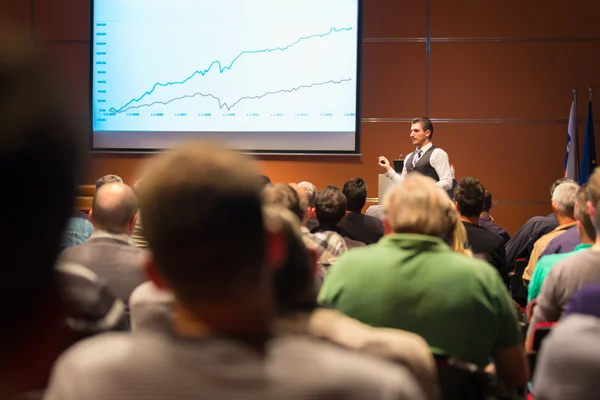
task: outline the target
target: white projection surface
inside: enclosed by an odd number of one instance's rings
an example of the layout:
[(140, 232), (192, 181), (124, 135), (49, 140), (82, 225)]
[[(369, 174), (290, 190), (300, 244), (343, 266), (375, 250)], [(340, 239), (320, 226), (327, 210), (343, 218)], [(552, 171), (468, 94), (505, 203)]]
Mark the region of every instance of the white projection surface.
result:
[(92, 87), (91, 105), (92, 111), (93, 148), (99, 150), (152, 150), (168, 148), (185, 139), (200, 138), (222, 141), (237, 149), (268, 152), (357, 152), (359, 0), (93, 0)]

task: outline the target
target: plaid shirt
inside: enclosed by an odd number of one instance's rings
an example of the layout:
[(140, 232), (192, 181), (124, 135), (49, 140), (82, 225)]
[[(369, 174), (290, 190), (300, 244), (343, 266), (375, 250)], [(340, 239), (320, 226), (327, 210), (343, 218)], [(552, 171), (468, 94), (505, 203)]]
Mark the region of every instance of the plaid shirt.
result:
[(302, 227), (303, 241), (307, 247), (313, 249), (317, 252), (318, 264), (325, 269), (335, 262), (340, 256), (348, 250), (345, 240), (341, 235), (333, 231), (326, 231), (314, 233), (310, 233), (308, 229), (304, 226)]

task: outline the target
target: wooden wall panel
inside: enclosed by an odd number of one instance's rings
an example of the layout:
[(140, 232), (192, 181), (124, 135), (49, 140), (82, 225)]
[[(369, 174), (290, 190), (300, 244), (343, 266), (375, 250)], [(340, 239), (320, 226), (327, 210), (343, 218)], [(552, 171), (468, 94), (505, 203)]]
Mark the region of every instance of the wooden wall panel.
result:
[(54, 69), (57, 76), (61, 81), (60, 86), (64, 89), (62, 93), (66, 100), (70, 112), (75, 116), (90, 116), (89, 71), (89, 44), (77, 42), (43, 42), (36, 45), (36, 49), (43, 57), (48, 64)]
[(548, 196), (548, 189), (554, 180), (562, 176), (566, 142), (566, 134), (561, 124), (456, 124), (436, 124), (434, 138), (436, 145), (446, 150), (451, 162), (455, 165), (457, 178), (468, 176), (477, 176), (498, 200), (523, 201), (545, 201)]
[(571, 89), (576, 88), (583, 92), (582, 99), (587, 100), (587, 89), (590, 84), (600, 88), (600, 42), (563, 42), (545, 43), (502, 42), (498, 43), (433, 43), (431, 47), (431, 116), (437, 118), (506, 118), (529, 119), (567, 119), (572, 96)]
[(3, 0), (0, 3), (0, 17), (5, 18), (17, 28), (22, 29), (26, 32), (31, 29), (31, 9), (29, 0)]
[(410, 38), (419, 37), (424, 38), (426, 35), (426, 1), (397, 0), (363, 0), (363, 38)]
[(426, 50), (425, 45), (421, 43), (364, 43), (362, 49), (361, 84), (361, 117), (370, 118), (410, 117), (423, 114), (425, 109), (425, 78)]
[(502, 1), (488, 0), (463, 0), (459, 1), (437, 0), (431, 0), (431, 31), (432, 37), (467, 37), (471, 38), (490, 37), (503, 37), (508, 38), (533, 37), (554, 38), (558, 37), (583, 38), (595, 36), (600, 38), (600, 27), (597, 23), (597, 17), (600, 13), (600, 2), (592, 0), (574, 0), (570, 1), (558, 0), (506, 0)]
[(90, 0), (35, 0), (34, 18), (35, 38), (38, 40), (53, 40), (86, 41), (90, 39)]

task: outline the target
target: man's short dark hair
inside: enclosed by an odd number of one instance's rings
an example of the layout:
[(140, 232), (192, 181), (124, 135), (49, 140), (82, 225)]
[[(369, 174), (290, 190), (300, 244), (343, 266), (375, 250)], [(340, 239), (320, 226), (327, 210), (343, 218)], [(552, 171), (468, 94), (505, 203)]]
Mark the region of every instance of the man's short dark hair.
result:
[(343, 193), (346, 197), (347, 201), (347, 210), (356, 213), (360, 213), (362, 209), (366, 203), (367, 195), (367, 185), (365, 181), (361, 178), (352, 178), (345, 182), (343, 189)]
[(138, 203), (136, 195), (128, 185), (117, 183), (110, 183), (102, 186), (95, 195), (92, 205), (92, 217), (95, 228), (101, 229), (113, 233), (126, 233), (127, 227), (132, 221), (138, 210)]
[(551, 184), (550, 193), (551, 197), (552, 197), (556, 188), (563, 183), (573, 183), (578, 184), (573, 179), (564, 177), (562, 178), (560, 178), (554, 181), (552, 185)]
[[(72, 213), (76, 186), (76, 176), (81, 165), (81, 140), (84, 130), (80, 131), (73, 125), (56, 94), (60, 93), (48, 77), (46, 67), (38, 63), (28, 42), (15, 35), (6, 21), (0, 20), (0, 121), (2, 121), (0, 139), (0, 168), (2, 172), (3, 194), (0, 198), (0, 209), (4, 210), (0, 227), (0, 247), (3, 257), (2, 275), (0, 279), (0, 301), (4, 323), (0, 337), (1, 363), (10, 361), (23, 347), (36, 344), (24, 342), (22, 338), (43, 327), (37, 325), (42, 313), (49, 331), (47, 340), (52, 341), (52, 317), (48, 300), (58, 300), (54, 266), (59, 252), (61, 239), (68, 219)], [(43, 354), (40, 363), (47, 361)], [(0, 387), (4, 383), (0, 377)]]
[(279, 184), (273, 184), (267, 185), (263, 190), (262, 195), (263, 205), (279, 205), (293, 212), (299, 219), (302, 222), (306, 213), (306, 207), (303, 211), (300, 204), (300, 199), (297, 192), (290, 185), (281, 183)]
[(425, 133), (428, 129), (430, 132), (429, 140), (431, 140), (433, 136), (434, 130), (433, 125), (430, 119), (426, 117), (417, 117), (412, 120), (412, 124), (420, 123), (422, 129)]
[(251, 161), (238, 153), (208, 143), (196, 142), (188, 144), (159, 156), (152, 161), (145, 176), (140, 195), (140, 203), (145, 233), (150, 246), (155, 264), (176, 296), (183, 301), (191, 303), (206, 301), (227, 301), (248, 291), (257, 290), (262, 283), (263, 268), (266, 255), (266, 240), (260, 196), (261, 186), (256, 178), (257, 173)]
[(458, 182), (455, 193), (455, 199), (458, 204), (460, 214), (466, 217), (472, 217), (479, 216), (482, 212), (484, 201), (484, 195), (485, 191), (478, 178), (472, 177), (465, 177)]
[(336, 225), (342, 220), (345, 215), (347, 204), (347, 199), (337, 186), (330, 185), (318, 193), (316, 201), (316, 214), (319, 224)]
[(492, 195), (490, 191), (486, 189), (484, 189), (484, 199), (482, 211), (484, 212), (488, 212), (491, 210), (492, 206)]
[(107, 184), (110, 183), (122, 183), (124, 182), (122, 178), (120, 176), (112, 174), (108, 174), (110, 175), (105, 175), (97, 179), (95, 183), (96, 190), (99, 190), (102, 186)]

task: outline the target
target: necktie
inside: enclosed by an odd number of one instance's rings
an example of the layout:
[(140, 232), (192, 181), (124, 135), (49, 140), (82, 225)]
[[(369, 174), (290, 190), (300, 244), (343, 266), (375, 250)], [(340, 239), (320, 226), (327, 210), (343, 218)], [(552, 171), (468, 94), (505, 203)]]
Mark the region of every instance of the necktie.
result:
[(422, 154), (422, 150), (418, 150), (413, 158), (412, 164), (414, 168), (420, 159)]

